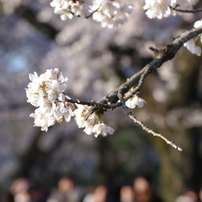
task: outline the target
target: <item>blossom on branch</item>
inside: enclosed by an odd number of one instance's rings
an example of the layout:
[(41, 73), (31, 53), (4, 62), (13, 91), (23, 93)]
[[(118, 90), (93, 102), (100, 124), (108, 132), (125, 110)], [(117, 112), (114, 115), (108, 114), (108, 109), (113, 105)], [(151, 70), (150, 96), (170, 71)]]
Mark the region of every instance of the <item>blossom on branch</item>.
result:
[(140, 108), (142, 108), (146, 102), (145, 101), (144, 99), (140, 98), (136, 95), (126, 101), (126, 103), (125, 103), (128, 108), (132, 108), (132, 109), (136, 107), (137, 106)]
[(94, 134), (95, 136), (96, 137), (101, 134), (103, 135), (101, 136), (107, 136), (108, 134), (112, 134), (114, 133), (114, 129), (108, 126), (102, 122), (102, 120), (103, 114), (98, 114), (94, 113), (89, 116), (86, 121), (86, 117), (90, 109), (90, 107), (89, 106), (77, 104), (77, 108), (78, 107), (74, 112), (75, 116), (75, 120), (79, 128), (84, 128), (84, 132), (89, 135)]
[(146, 102), (145, 100), (137, 96), (139, 95), (136, 94), (131, 97), (131, 92), (132, 94), (135, 88), (135, 86), (131, 88), (130, 89), (127, 93), (126, 92), (124, 96), (126, 99), (129, 95), (130, 97), (125, 103), (127, 107), (133, 109), (137, 106), (140, 108), (142, 108)]
[(45, 73), (39, 76), (35, 71), (34, 74), (28, 74), (31, 81), (26, 89), (27, 102), (38, 108), (34, 111), (36, 112), (30, 114), (30, 117), (34, 118), (34, 126), (41, 127), (41, 131), (47, 131), (48, 127), (52, 126), (57, 122), (59, 123), (63, 121), (68, 122), (70, 121), (72, 116), (75, 116), (75, 120), (79, 128), (84, 128), (84, 132), (89, 135), (94, 134), (96, 137), (101, 134), (106, 137), (109, 134), (113, 134), (114, 129), (110, 127), (103, 123), (102, 119), (103, 117), (103, 113), (92, 113), (90, 116), (86, 117), (91, 107), (86, 105), (74, 104), (70, 102), (71, 98), (64, 94), (67, 87), (67, 82), (68, 78), (63, 76), (64, 75), (56, 68), (54, 69), (47, 69)]
[[(47, 131), (49, 127), (55, 124), (56, 120), (54, 116), (52, 114), (50, 109), (52, 109), (50, 108), (46, 108), (40, 107), (35, 110), (35, 113), (31, 113), (30, 116), (30, 117), (34, 118), (34, 126), (39, 127), (41, 127), (42, 132), (43, 131)], [(50, 113), (46, 113), (46, 111), (49, 111), (50, 110)]]
[(95, 135), (96, 138), (99, 134), (102, 134), (103, 137), (107, 136), (108, 134), (112, 135), (114, 133), (114, 129), (112, 127), (105, 125), (107, 124), (101, 123), (100, 124), (96, 124), (93, 128), (93, 132)]

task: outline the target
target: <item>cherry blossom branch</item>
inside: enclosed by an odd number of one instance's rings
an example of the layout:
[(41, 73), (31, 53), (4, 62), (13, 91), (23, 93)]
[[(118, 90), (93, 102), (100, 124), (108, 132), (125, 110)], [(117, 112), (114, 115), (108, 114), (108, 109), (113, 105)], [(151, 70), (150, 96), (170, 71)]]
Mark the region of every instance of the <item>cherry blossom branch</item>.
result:
[[(194, 28), (181, 34), (181, 35), (174, 39), (173, 43), (168, 45), (161, 49), (158, 49), (150, 48), (154, 53), (155, 54), (155, 58), (141, 70), (135, 74), (129, 79), (124, 83), (116, 89), (108, 94), (98, 102), (102, 105), (116, 103), (113, 107), (117, 107), (120, 106), (118, 95), (120, 93), (123, 95), (127, 92), (138, 82), (137, 86), (131, 94), (126, 100), (130, 98), (133, 95), (137, 94), (141, 89), (143, 85), (145, 79), (151, 72), (157, 68), (161, 67), (163, 63), (174, 58), (174, 57), (178, 51), (183, 45), (183, 44), (196, 36), (201, 33), (202, 33), (202, 27), (198, 27), (200, 28)], [(92, 114), (94, 112), (99, 109), (99, 106), (95, 106), (90, 110), (88, 115)]]
[(49, 69), (43, 74), (39, 76), (35, 71), (34, 74), (28, 74), (31, 81), (26, 89), (27, 101), (34, 106), (37, 107), (34, 113), (30, 114), (30, 117), (34, 118), (34, 126), (41, 127), (41, 130), (47, 131), (49, 126), (53, 126), (56, 122), (60, 122), (64, 121), (69, 122), (72, 116), (75, 116), (75, 120), (79, 128), (84, 128), (84, 132), (88, 134), (93, 134), (97, 137), (100, 133), (104, 136), (114, 133), (114, 129), (103, 123), (103, 115), (106, 110), (122, 106), (126, 111), (129, 117), (136, 123), (140, 125), (142, 129), (155, 136), (157, 136), (164, 140), (168, 144), (180, 151), (181, 149), (172, 142), (168, 140), (163, 136), (151, 130), (133, 116), (131, 112), (128, 108), (133, 108), (136, 106), (141, 107), (144, 105), (145, 101), (136, 95), (141, 89), (143, 86), (145, 78), (155, 69), (160, 67), (165, 62), (173, 58), (182, 45), (189, 40), (202, 32), (202, 26), (200, 26), (184, 33), (175, 39), (172, 44), (167, 45), (165, 48), (160, 49), (150, 48), (155, 54), (155, 58), (141, 70), (134, 75), (128, 80), (116, 89), (107, 95), (98, 102), (92, 101), (81, 101), (77, 99), (72, 99), (64, 93), (67, 87), (66, 83), (68, 78), (63, 76), (63, 74), (57, 68), (53, 69)]
[[(182, 149), (172, 142), (160, 134), (155, 132), (146, 126), (134, 116), (127, 106), (126, 107), (125, 101), (140, 91), (144, 83), (145, 78), (154, 70), (162, 66), (162, 64), (169, 60), (173, 59), (176, 54), (178, 51), (183, 45), (185, 43), (202, 32), (202, 26), (201, 26), (197, 28), (194, 28), (181, 34), (181, 35), (174, 39), (172, 44), (168, 44), (165, 48), (159, 49), (154, 48), (150, 47), (150, 51), (151, 50), (155, 53), (155, 58), (141, 70), (134, 75), (128, 80), (120, 86), (118, 88), (107, 95), (100, 100), (99, 103), (104, 106), (106, 104), (111, 104), (115, 103), (116, 106), (122, 106), (126, 111), (129, 118), (133, 120), (136, 124), (140, 125), (142, 129), (151, 134), (162, 139), (168, 144), (179, 151), (182, 151)], [(87, 120), (89, 116), (95, 112), (102, 110), (99, 105), (95, 105), (97, 106), (92, 107), (87, 114), (85, 120)], [(124, 94), (128, 92), (136, 83), (138, 83), (136, 87), (127, 98), (124, 99)]]

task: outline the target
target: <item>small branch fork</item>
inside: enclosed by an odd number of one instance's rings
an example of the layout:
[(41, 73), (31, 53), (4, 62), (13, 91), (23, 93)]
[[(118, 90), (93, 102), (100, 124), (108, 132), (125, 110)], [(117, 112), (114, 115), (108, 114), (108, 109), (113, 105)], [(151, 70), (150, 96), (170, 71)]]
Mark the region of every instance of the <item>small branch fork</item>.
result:
[[(144, 83), (145, 78), (155, 69), (161, 67), (163, 63), (174, 58), (174, 57), (178, 51), (186, 42), (202, 33), (202, 25), (201, 27), (192, 29), (181, 34), (181, 35), (174, 39), (173, 43), (167, 45), (161, 49), (157, 49), (150, 46), (150, 50), (154, 52), (155, 58), (148, 64), (135, 74), (128, 80), (116, 89), (105, 96), (98, 102), (92, 101), (88, 102), (77, 100), (67, 99), (68, 102), (87, 105), (92, 106), (87, 115), (86, 120), (92, 113), (100, 111), (105, 111), (108, 109), (114, 109), (121, 106), (126, 110), (128, 117), (134, 121), (134, 122), (142, 127), (142, 129), (151, 134), (164, 140), (168, 144), (179, 151), (183, 150), (171, 141), (167, 139), (162, 135), (151, 130), (135, 117), (125, 104), (126, 101), (134, 95), (138, 93), (141, 89)], [(127, 93), (131, 88), (135, 86), (136, 85), (135, 89), (132, 91), (128, 97), (124, 98), (125, 93)]]

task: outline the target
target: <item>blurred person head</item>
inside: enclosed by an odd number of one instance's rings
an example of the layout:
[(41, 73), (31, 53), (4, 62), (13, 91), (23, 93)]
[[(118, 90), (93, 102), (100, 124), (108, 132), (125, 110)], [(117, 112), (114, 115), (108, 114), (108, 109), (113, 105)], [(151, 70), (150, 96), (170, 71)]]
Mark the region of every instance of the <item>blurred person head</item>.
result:
[(134, 199), (134, 195), (132, 187), (130, 186), (124, 185), (126, 186), (123, 186), (120, 190), (120, 201), (123, 202), (132, 202)]
[(13, 196), (13, 198), (14, 202), (29, 202), (30, 200), (30, 196), (28, 192), (27, 192), (29, 188), (30, 185), (28, 180), (24, 178), (19, 178), (15, 180), (14, 180), (11, 185), (10, 188), (10, 192)]
[(190, 189), (189, 191), (189, 189), (185, 191), (184, 195), (190, 198), (195, 202), (198, 200), (198, 196), (196, 192)]
[(97, 186), (94, 191), (94, 201), (97, 202), (105, 202), (106, 200), (107, 192), (107, 188), (105, 186), (101, 185), (99, 186)]
[(142, 177), (139, 177), (135, 179), (134, 182), (133, 186), (134, 190), (135, 201), (140, 202), (150, 202), (152, 200), (153, 194), (151, 184), (146, 178)]
[(175, 202), (196, 202), (198, 200), (198, 196), (196, 192), (189, 188), (186, 188), (183, 192), (183, 194), (176, 198)]
[(70, 191), (74, 188), (74, 184), (73, 180), (67, 177), (64, 177), (60, 179), (58, 183), (58, 189), (62, 192), (66, 193)]
[(193, 199), (188, 196), (182, 195), (178, 197), (177, 197), (175, 201), (176, 202), (195, 202)]
[(19, 178), (15, 180), (14, 180), (11, 185), (10, 187), (10, 191), (13, 196), (14, 196), (19, 193), (23, 193), (27, 191), (29, 187), (29, 183), (27, 179), (23, 178)]

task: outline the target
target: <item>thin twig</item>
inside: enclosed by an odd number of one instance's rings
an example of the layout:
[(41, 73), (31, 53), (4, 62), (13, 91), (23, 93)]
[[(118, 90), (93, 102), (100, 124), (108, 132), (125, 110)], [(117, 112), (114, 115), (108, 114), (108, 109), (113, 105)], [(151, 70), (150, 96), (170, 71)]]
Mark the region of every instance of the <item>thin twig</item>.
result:
[(135, 123), (141, 126), (143, 130), (144, 130), (148, 133), (152, 134), (154, 137), (158, 137), (165, 141), (167, 144), (171, 146), (175, 149), (179, 151), (183, 151), (181, 150), (183, 149), (178, 146), (173, 142), (169, 140), (162, 135), (158, 133), (155, 132), (146, 126), (133, 115), (132, 114), (132, 113), (128, 115), (130, 119), (132, 119), (134, 122)]
[(170, 6), (171, 9), (177, 11), (177, 12), (188, 13), (193, 13), (202, 12), (202, 9), (192, 10), (187, 10), (179, 9), (175, 7)]
[(153, 130), (143, 124), (143, 122), (139, 121), (132, 113), (127, 106), (126, 107), (125, 101), (121, 94), (119, 93), (118, 95), (123, 107), (125, 110), (129, 118), (133, 120), (135, 124), (137, 124), (142, 127), (142, 129), (148, 133), (153, 135), (154, 137), (158, 137), (165, 141), (167, 144), (171, 146), (175, 149), (179, 151), (183, 151), (181, 150), (183, 149), (178, 146), (173, 142), (169, 140), (162, 135), (153, 131)]

